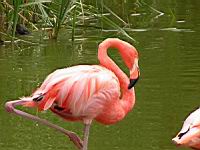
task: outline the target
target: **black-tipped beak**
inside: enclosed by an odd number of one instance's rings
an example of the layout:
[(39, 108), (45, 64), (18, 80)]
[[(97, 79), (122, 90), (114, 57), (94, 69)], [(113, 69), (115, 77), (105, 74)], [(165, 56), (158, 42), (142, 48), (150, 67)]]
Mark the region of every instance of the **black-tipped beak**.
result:
[(128, 89), (130, 89), (135, 85), (139, 78), (139, 77), (135, 79), (130, 79), (130, 82), (128, 86)]

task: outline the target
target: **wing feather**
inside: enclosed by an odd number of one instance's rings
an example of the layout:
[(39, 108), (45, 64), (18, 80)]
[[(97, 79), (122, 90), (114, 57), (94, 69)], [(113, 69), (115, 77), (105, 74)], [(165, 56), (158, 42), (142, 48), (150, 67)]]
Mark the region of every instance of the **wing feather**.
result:
[(45, 110), (51, 107), (54, 102), (66, 110), (68, 110), (74, 116), (88, 116), (93, 117), (102, 111), (105, 105), (109, 103), (114, 100), (119, 99), (120, 92), (120, 88), (118, 79), (114, 73), (100, 66), (96, 65), (92, 66), (86, 65), (82, 65), (58, 70), (49, 75), (45, 80), (41, 86), (34, 94), (43, 94), (44, 96), (43, 100), (39, 103), (39, 107), (41, 110)]

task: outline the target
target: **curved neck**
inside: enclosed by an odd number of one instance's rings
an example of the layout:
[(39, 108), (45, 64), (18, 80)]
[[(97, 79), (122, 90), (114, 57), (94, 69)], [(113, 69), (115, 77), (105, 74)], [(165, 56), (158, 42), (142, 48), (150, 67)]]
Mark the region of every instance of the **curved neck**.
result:
[(115, 64), (113, 60), (111, 60), (107, 53), (108, 48), (117, 48), (120, 54), (122, 55), (124, 49), (126, 49), (126, 45), (128, 44), (118, 39), (107, 39), (99, 45), (98, 55), (98, 59), (99, 59), (101, 65), (107, 68), (113, 72), (114, 72), (117, 77), (118, 77), (122, 91), (122, 97), (120, 103), (121, 106), (124, 111), (125, 114), (129, 112), (132, 108), (135, 102), (135, 98), (134, 87), (132, 90), (128, 90), (129, 79), (125, 73)]
[(117, 39), (114, 39), (110, 40), (108, 39), (106, 40), (99, 45), (98, 54), (98, 58), (100, 62), (100, 64), (110, 70), (115, 73), (115, 74), (118, 78), (120, 83), (120, 86), (122, 89), (123, 90), (127, 89), (129, 82), (129, 80), (127, 76), (115, 63), (107, 54), (108, 47), (109, 48), (117, 48), (120, 54), (122, 53), (122, 50), (124, 46), (122, 41)]

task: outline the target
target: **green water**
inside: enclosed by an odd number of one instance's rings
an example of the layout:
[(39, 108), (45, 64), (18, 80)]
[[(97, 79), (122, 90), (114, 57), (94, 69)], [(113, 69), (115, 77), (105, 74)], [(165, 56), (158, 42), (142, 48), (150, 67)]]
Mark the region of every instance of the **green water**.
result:
[[(134, 15), (137, 11), (133, 10), (133, 3), (128, 0), (126, 4), (120, 3), (113, 3), (113, 10), (117, 10), (123, 8), (118, 14), (128, 19), (132, 29), (128, 31), (130, 35), (136, 39), (138, 43), (133, 44), (138, 50), (140, 55), (140, 59), (139, 63), (141, 71), (140, 81), (136, 84), (136, 104), (134, 108), (123, 121), (115, 125), (109, 126), (102, 125), (95, 122), (92, 127), (89, 142), (89, 150), (174, 150), (179, 149), (171, 143), (171, 139), (179, 130), (187, 114), (199, 106), (200, 94), (200, 33), (200, 27), (199, 10), (200, 1), (173, 1), (167, 0), (162, 2), (154, 1), (149, 1), (149, 5), (164, 13), (160, 15), (154, 12), (148, 11), (144, 8), (139, 9), (138, 15)], [(0, 113), (0, 150), (59, 150), (76, 149), (65, 136), (47, 127), (25, 119), (20, 117), (8, 114), (4, 109), (4, 102), (11, 100), (16, 99), (25, 95), (27, 96), (39, 86), (46, 76), (55, 69), (78, 64), (97, 64), (97, 47), (99, 42), (106, 37), (124, 37), (111, 30), (80, 29), (76, 31), (77, 36), (74, 44), (70, 41), (71, 35), (67, 34), (67, 31), (63, 30), (57, 42), (53, 41), (43, 41), (39, 46), (23, 45), (19, 47), (7, 45), (0, 47), (0, 98), (1, 102)], [(47, 119), (66, 128), (74, 131), (81, 135), (83, 126), (81, 123), (64, 122), (49, 111), (37, 114), (36, 110), (22, 109), (31, 113)], [(113, 51), (110, 56), (116, 60), (119, 65), (122, 66), (122, 61), (117, 53)], [(38, 33), (34, 33), (30, 38), (37, 37)]]

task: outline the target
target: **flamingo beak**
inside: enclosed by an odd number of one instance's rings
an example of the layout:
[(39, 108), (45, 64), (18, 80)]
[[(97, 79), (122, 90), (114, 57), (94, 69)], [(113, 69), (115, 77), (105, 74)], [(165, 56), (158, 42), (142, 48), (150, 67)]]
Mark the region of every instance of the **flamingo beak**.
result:
[(136, 79), (130, 79), (130, 82), (128, 86), (128, 89), (131, 89), (133, 86), (134, 88), (134, 86), (138, 80), (139, 78), (139, 77)]
[(135, 85), (139, 78), (140, 74), (138, 63), (138, 59), (135, 59), (135, 62), (131, 70), (130, 71), (130, 82), (128, 86), (128, 89), (130, 89)]

